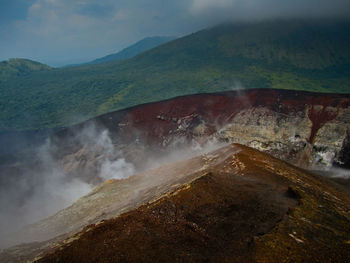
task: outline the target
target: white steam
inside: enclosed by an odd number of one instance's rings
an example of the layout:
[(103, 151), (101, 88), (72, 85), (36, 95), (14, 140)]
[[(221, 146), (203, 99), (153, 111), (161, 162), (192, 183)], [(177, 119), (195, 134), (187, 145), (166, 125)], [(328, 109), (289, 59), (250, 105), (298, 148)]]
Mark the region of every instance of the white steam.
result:
[[(88, 193), (95, 187), (104, 181), (111, 179), (124, 179), (136, 173), (135, 163), (139, 167), (137, 172), (141, 172), (147, 169), (155, 168), (169, 163), (181, 161), (216, 149), (224, 145), (214, 139), (206, 140), (201, 139), (189, 141), (183, 136), (176, 137), (164, 148), (155, 149), (143, 144), (142, 134), (140, 131), (138, 143), (123, 146), (128, 153), (127, 159), (121, 149), (122, 144), (112, 141), (108, 130), (99, 128), (91, 123), (64, 141), (47, 139), (45, 143), (36, 149), (34, 156), (30, 157), (30, 165), (24, 163), (19, 165), (27, 169), (14, 179), (5, 175), (6, 188), (0, 184), (0, 235), (4, 238), (0, 239), (0, 247), (5, 247), (13, 245), (24, 240), (28, 241), (25, 236), (23, 240), (13, 240), (9, 234), (17, 231), (21, 228), (49, 216), (70, 205), (79, 198)], [(134, 163), (130, 163), (130, 154)]]
[(115, 161), (108, 160), (108, 159), (104, 162), (103, 163), (101, 167), (100, 177), (105, 180), (114, 179), (123, 179), (128, 177), (134, 173), (134, 168), (132, 164), (126, 162), (125, 159), (122, 158)]
[(335, 178), (348, 179), (349, 181), (350, 177), (350, 170), (346, 170), (346, 169), (332, 167), (328, 170), (327, 175), (328, 177)]
[(95, 158), (97, 159), (96, 166), (97, 164), (98, 171), (96, 175), (104, 181), (111, 179), (121, 179), (129, 177), (135, 173), (135, 169), (133, 164), (126, 162), (125, 158), (123, 157), (123, 153), (114, 146), (107, 130), (98, 131), (94, 125), (90, 125), (83, 130), (81, 135), (78, 135), (77, 138), (84, 147), (86, 156), (97, 155)]
[[(68, 177), (63, 171), (56, 160), (51, 157), (51, 144), (49, 140), (38, 149), (37, 156), (38, 169), (25, 172), (20, 177), (13, 181), (2, 187), (0, 195), (0, 232), (3, 237), (12, 232), (17, 230), (24, 225), (29, 224), (44, 218), (71, 204), (75, 200), (91, 191), (92, 186), (87, 183), (77, 179)], [(0, 246), (5, 246), (12, 243), (10, 238), (3, 238), (0, 243)]]
[[(87, 194), (100, 183), (106, 180), (126, 178), (134, 174), (134, 166), (126, 161), (120, 151), (115, 149), (110, 138), (107, 130), (98, 131), (93, 124), (75, 135), (74, 144), (80, 145), (80, 150), (77, 152), (64, 157), (64, 160), (55, 157), (59, 148), (48, 139), (45, 143), (36, 150), (35, 156), (30, 157), (32, 165), (21, 164), (25, 169), (17, 176), (12, 178), (4, 174), (0, 176), (4, 178), (0, 184), (0, 234), (3, 238), (0, 241), (0, 248), (13, 245), (10, 234), (24, 226), (35, 222), (53, 214), (58, 211), (68, 206), (81, 197)], [(80, 171), (85, 171), (92, 174), (93, 178), (85, 177)]]

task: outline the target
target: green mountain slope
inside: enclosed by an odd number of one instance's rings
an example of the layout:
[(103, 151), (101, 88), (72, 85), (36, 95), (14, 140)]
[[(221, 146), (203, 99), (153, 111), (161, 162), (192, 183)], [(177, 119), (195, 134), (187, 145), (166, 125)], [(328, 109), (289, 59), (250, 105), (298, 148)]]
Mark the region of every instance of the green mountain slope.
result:
[(130, 46), (117, 53), (108, 55), (101, 58), (99, 58), (85, 64), (95, 64), (109, 62), (118, 61), (128, 59), (148, 50), (156, 47), (170, 41), (175, 39), (175, 37), (165, 37), (158, 36), (154, 37), (151, 37), (145, 38)]
[(28, 75), (14, 77), (0, 83), (0, 129), (23, 129), (62, 126), (78, 122), (97, 115), (143, 103), (161, 100), (181, 95), (234, 89), (240, 86), (247, 88), (276, 88), (328, 92), (350, 93), (350, 21), (269, 21), (271, 22), (223, 25), (198, 32), (165, 44), (124, 61), (34, 72)]
[(22, 59), (17, 58), (13, 59), (9, 59), (8, 61), (4, 61), (0, 62), (0, 82), (8, 79), (12, 77), (21, 76), (26, 75), (35, 71), (39, 71), (48, 70), (51, 68), (49, 66), (33, 61), (26, 59)]

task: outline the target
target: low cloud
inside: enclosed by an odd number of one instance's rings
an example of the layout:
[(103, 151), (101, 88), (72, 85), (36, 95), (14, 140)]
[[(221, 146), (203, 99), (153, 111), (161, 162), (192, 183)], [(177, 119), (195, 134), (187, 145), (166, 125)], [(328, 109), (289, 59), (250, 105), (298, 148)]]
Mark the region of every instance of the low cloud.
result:
[(217, 8), (219, 9), (223, 8), (224, 9), (228, 7), (232, 7), (236, 1), (237, 0), (193, 0), (192, 3), (191, 9), (190, 9), (194, 14), (199, 15), (202, 13), (207, 12), (213, 8)]
[(290, 18), (329, 17), (350, 16), (350, 2), (346, 0), (314, 0), (304, 1), (300, 0), (290, 1), (268, 0), (193, 0), (190, 9), (193, 15), (205, 17), (210, 16), (212, 20), (221, 20), (225, 19), (238, 20), (252, 20), (268, 18)]

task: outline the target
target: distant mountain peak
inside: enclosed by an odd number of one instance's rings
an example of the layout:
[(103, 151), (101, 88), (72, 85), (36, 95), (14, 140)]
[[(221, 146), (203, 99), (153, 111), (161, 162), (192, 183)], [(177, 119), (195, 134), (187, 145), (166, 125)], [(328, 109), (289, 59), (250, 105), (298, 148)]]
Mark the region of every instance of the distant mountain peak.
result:
[(175, 39), (177, 37), (169, 36), (155, 36), (153, 37), (147, 37), (139, 41), (124, 49), (119, 52), (108, 55), (101, 58), (99, 58), (85, 64), (96, 64), (123, 60), (131, 58), (143, 52), (156, 47), (170, 41)]
[(0, 62), (0, 80), (7, 80), (8, 78), (25, 75), (31, 73), (35, 71), (39, 71), (48, 70), (52, 68), (49, 66), (32, 60), (20, 58), (10, 58), (9, 60)]

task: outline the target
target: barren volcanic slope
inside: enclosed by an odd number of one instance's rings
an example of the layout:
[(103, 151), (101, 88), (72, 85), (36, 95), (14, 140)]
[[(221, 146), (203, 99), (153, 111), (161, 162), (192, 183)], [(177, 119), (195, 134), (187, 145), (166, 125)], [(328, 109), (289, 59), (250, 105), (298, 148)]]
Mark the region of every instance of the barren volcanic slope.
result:
[[(178, 171), (190, 171), (193, 166), (193, 172), (186, 175), (187, 179), (169, 189), (165, 194), (158, 196), (157, 191), (153, 189), (154, 198), (134, 209), (113, 219), (88, 226), (81, 232), (64, 241), (37, 257), (37, 262), (348, 262), (350, 258), (350, 198), (336, 190), (329, 181), (300, 169), (253, 149), (238, 144), (225, 147), (205, 155), (200, 156), (176, 165)], [(16, 257), (25, 246), (12, 249), (2, 254), (2, 262), (16, 262)], [(135, 178), (130, 178), (125, 181), (113, 181), (101, 187), (97, 192), (114, 185), (129, 183), (131, 188)], [(160, 179), (167, 178), (169, 173), (176, 178), (179, 174), (175, 175), (165, 167), (158, 175)], [(199, 162), (203, 165), (202, 169), (197, 170)], [(22, 262), (27, 258), (24, 252)]]

